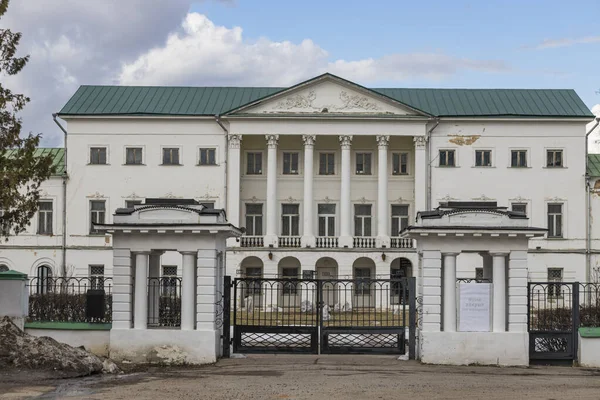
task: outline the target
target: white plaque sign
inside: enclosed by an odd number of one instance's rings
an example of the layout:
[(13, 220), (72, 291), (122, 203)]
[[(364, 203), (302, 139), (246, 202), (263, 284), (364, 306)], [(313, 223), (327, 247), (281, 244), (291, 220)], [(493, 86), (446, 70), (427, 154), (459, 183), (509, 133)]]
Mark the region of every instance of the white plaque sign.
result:
[(491, 311), (490, 306), (491, 302), (492, 284), (488, 283), (459, 283), (459, 331), (474, 332), (489, 332), (491, 324)]

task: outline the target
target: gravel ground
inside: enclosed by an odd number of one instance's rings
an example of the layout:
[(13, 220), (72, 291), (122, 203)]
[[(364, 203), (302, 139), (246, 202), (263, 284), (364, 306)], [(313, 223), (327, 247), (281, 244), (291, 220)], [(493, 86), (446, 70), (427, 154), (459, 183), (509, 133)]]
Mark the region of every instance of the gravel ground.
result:
[(56, 380), (39, 378), (33, 383), (21, 374), (17, 377), (0, 376), (0, 399), (36, 398), (41, 399), (67, 398), (72, 399), (162, 399), (228, 399), (396, 399), (400, 398), (421, 399), (512, 399), (543, 400), (572, 398), (583, 399), (600, 399), (600, 371), (566, 367), (505, 368), (472, 366), (458, 367), (422, 365), (416, 362), (400, 361), (390, 356), (315, 356), (293, 355), (262, 355), (239, 359), (223, 359), (215, 365), (195, 368), (150, 368), (143, 371), (116, 376), (99, 376), (80, 379)]

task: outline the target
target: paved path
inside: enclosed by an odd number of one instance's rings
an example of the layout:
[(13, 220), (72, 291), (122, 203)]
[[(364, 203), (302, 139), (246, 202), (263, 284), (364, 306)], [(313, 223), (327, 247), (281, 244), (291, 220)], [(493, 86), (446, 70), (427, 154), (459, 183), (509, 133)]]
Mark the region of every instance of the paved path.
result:
[(565, 367), (542, 367), (520, 368), (428, 366), (416, 362), (398, 361), (392, 356), (340, 356), (268, 355), (222, 360), (217, 365), (195, 368), (153, 368), (145, 372), (112, 377), (107, 376), (65, 381), (41, 382), (13, 386), (3, 393), (0, 384), (0, 398), (61, 398), (106, 400), (111, 399), (208, 399), (213, 400), (228, 399), (408, 399), (509, 399), (513, 400), (560, 399), (600, 399), (600, 371)]

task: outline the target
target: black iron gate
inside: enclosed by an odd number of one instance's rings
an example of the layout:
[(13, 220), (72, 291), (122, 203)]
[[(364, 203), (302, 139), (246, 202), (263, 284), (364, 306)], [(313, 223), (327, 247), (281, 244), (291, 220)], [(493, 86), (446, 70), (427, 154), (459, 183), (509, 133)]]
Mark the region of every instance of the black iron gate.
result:
[(415, 313), (415, 278), (369, 279), (275, 279), (247, 277), (234, 279), (231, 285), (231, 321), (233, 328), (232, 344), (234, 352), (246, 353), (273, 352), (300, 353), (374, 353), (405, 354), (407, 344), (410, 359), (415, 357), (416, 318)]

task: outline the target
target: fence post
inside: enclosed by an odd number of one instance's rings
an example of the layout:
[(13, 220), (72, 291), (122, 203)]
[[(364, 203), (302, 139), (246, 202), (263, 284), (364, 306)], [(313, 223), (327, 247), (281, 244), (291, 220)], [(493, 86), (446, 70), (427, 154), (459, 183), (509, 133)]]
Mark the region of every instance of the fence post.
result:
[(29, 293), (27, 283), (27, 275), (13, 270), (4, 272), (0, 272), (0, 320), (5, 316), (10, 317), (15, 324), (22, 330), (24, 330), (25, 319), (28, 315), (28, 309)]
[(572, 324), (573, 355), (573, 359), (576, 363), (578, 360), (578, 330), (580, 323), (580, 317), (579, 296), (580, 282), (574, 282), (572, 291), (573, 295), (572, 304)]
[[(415, 359), (416, 357), (416, 304), (416, 278), (413, 277), (408, 279), (409, 309), (409, 359)], [(405, 313), (403, 317), (405, 319)]]
[(230, 318), (231, 298), (231, 276), (224, 276), (224, 285), (222, 303), (223, 320), (222, 333), (223, 353), (223, 357), (230, 357), (230, 351), (231, 341), (230, 328), (231, 322)]
[(323, 282), (319, 279), (316, 280), (317, 298), (317, 312), (316, 316), (317, 320), (318, 332), (317, 336), (318, 340), (316, 344), (317, 349), (317, 354), (321, 354), (324, 343), (323, 321), (322, 314), (323, 302), (322, 297), (323, 299)]

